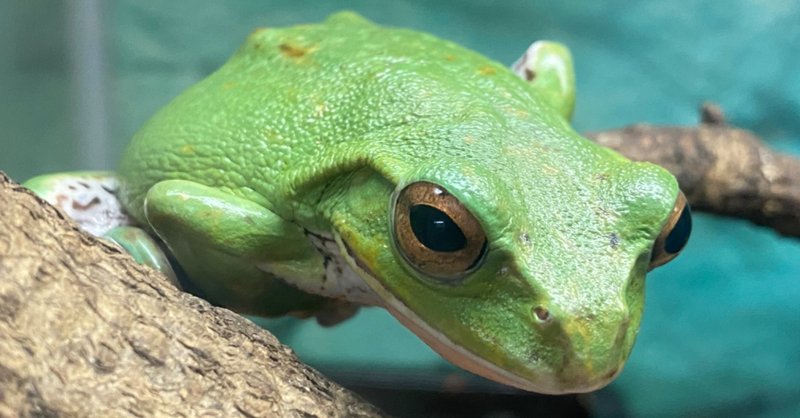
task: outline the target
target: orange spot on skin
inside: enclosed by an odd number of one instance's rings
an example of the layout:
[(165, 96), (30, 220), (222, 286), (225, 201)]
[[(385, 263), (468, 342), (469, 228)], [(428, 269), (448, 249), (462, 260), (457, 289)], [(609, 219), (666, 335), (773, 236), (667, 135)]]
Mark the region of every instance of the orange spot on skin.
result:
[(223, 84), (223, 89), (225, 90), (229, 90), (235, 87), (236, 87), (237, 83), (235, 82), (227, 82)]
[(560, 171), (555, 167), (547, 165), (546, 165), (542, 167), (544, 172), (548, 174), (553, 175), (557, 174)]
[(509, 115), (520, 119), (523, 119), (529, 116), (529, 114), (526, 110), (510, 106), (507, 106), (502, 109)]
[(456, 56), (452, 55), (453, 54), (449, 54), (445, 56), (445, 60), (452, 62), (456, 60)]
[(314, 116), (319, 118), (324, 116), (328, 109), (326, 104), (323, 102), (319, 102), (315, 104), (314, 115)]
[(281, 135), (280, 131), (272, 129), (268, 129), (264, 131), (264, 136), (267, 140), (274, 141), (279, 141), (283, 140), (283, 136)]
[(294, 45), (287, 43), (283, 43), (277, 46), (282, 55), (291, 58), (300, 58), (304, 57), (307, 53), (313, 52), (314, 48), (309, 47), (305, 47)]
[(492, 75), (496, 74), (496, 69), (490, 66), (483, 66), (485, 67), (481, 67), (478, 71), (479, 74), (484, 75)]
[(184, 154), (190, 154), (188, 155), (194, 154), (195, 151), (192, 145), (186, 144), (182, 146), (181, 145), (180, 152)]

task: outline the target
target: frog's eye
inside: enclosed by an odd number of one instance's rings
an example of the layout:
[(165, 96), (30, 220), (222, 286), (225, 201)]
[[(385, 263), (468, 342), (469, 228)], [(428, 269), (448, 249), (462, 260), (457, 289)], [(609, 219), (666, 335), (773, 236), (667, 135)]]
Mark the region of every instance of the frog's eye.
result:
[(650, 269), (660, 266), (674, 259), (681, 251), (687, 243), (691, 233), (692, 223), (690, 209), (682, 192), (680, 192), (670, 217), (656, 240), (652, 250), (650, 264)]
[(478, 221), (457, 199), (440, 186), (427, 182), (418, 182), (408, 185), (396, 194), (394, 206), (394, 238), (399, 251), (411, 266), (428, 276), (444, 280), (461, 278), (478, 267), (486, 250), (486, 237)]

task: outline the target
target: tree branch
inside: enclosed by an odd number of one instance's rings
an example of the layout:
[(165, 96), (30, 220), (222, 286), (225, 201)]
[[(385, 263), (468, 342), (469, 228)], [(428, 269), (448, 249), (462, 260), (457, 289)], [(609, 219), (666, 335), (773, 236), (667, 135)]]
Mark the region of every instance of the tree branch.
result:
[(269, 334), (244, 318), (175, 289), (161, 274), (139, 265), (115, 247), (84, 233), (61, 213), (0, 173), (0, 354), (0, 417), (35, 416), (169, 416), (249, 417), (262, 416), (329, 417), (380, 417), (379, 411), (298, 361), (294, 354)]
[[(800, 160), (768, 149), (754, 134), (719, 123), (706, 123), (696, 127), (668, 127), (644, 125), (636, 125), (617, 130), (587, 134), (589, 138), (600, 144), (616, 150), (632, 160), (653, 162), (666, 168), (675, 175), (693, 209), (730, 217), (746, 219), (756, 224), (767, 226), (786, 236), (800, 237)], [(704, 108), (704, 117), (711, 121), (720, 120), (721, 115), (707, 115)]]

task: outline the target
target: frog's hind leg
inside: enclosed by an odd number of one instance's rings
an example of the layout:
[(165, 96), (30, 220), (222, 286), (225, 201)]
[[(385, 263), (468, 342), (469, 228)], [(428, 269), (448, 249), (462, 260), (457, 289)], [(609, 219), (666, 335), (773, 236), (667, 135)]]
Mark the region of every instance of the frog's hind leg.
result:
[(142, 229), (136, 226), (134, 219), (125, 213), (117, 197), (118, 181), (112, 172), (73, 172), (37, 176), (22, 184), (34, 191), (39, 197), (60, 209), (77, 223), (84, 230), (94, 235), (114, 242), (131, 254), (138, 263), (147, 265), (165, 274), (173, 284), (178, 284), (176, 276), (159, 242)]
[(129, 226), (134, 224), (134, 220), (124, 212), (120, 203), (116, 196), (118, 188), (118, 180), (112, 172), (76, 172), (52, 174), (35, 177), (22, 184), (32, 190), (41, 198), (60, 209), (77, 223), (81, 228), (94, 235), (100, 237), (112, 229), (121, 226)]
[(562, 44), (550, 41), (537, 41), (530, 46), (519, 60), (512, 65), (513, 71), (519, 76), (529, 82), (532, 88), (552, 107), (567, 119), (571, 118), (575, 102), (575, 79), (572, 58), (568, 48)]

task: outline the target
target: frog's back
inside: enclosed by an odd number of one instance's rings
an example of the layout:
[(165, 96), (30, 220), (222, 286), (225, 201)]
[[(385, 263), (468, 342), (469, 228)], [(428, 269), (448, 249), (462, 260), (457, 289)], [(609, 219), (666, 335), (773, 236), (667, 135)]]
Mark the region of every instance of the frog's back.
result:
[[(340, 13), (317, 25), (303, 25), (280, 29), (261, 29), (254, 32), (236, 54), (219, 70), (184, 93), (163, 109), (134, 137), (121, 163), (122, 201), (133, 216), (141, 220), (143, 196), (154, 183), (168, 179), (185, 179), (221, 188), (257, 201), (277, 213), (287, 215), (295, 210), (284, 203), (299, 184), (331, 176), (331, 169), (344, 169), (363, 162), (365, 149), (381, 148), (380, 141), (401, 141), (396, 135), (384, 135), (370, 143), (376, 132), (392, 129), (409, 129), (421, 119), (451, 117), (469, 107), (474, 111), (475, 104), (461, 97), (465, 91), (485, 93), (517, 102), (530, 100), (525, 88), (519, 89), (514, 76), (502, 66), (458, 45), (418, 32), (380, 27), (351, 13)], [(426, 152), (418, 144), (401, 152)], [(458, 77), (478, 72), (488, 77)], [(397, 143), (385, 147), (397, 150)], [(501, 92), (497, 86), (509, 85)]]

